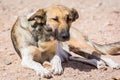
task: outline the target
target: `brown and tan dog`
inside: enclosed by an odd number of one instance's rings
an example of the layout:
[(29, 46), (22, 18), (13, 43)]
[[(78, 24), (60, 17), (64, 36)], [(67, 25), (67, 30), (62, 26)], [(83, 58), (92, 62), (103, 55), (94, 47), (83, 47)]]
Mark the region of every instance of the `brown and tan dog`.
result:
[[(105, 63), (99, 60), (103, 60), (109, 66), (114, 68), (118, 68), (119, 66), (120, 65), (116, 63), (111, 60), (111, 59), (101, 57), (93, 54), (94, 52), (99, 53), (104, 49), (100, 50), (98, 49), (102, 49), (95, 43), (94, 43), (81, 34), (80, 32), (73, 28), (69, 28), (71, 27), (71, 23), (75, 21), (79, 16), (78, 17), (78, 12), (74, 9), (70, 9), (64, 6), (60, 5), (54, 5), (56, 6), (52, 6), (45, 9), (40, 9), (28, 16), (19, 17), (13, 27), (11, 33), (11, 38), (14, 46), (17, 52), (20, 56), (22, 59), (22, 65), (29, 68), (34, 69), (38, 75), (41, 75), (41, 77), (45, 77), (47, 78), (51, 77), (51, 72), (42, 66), (42, 63), (45, 61), (49, 61), (51, 64), (52, 68), (52, 72), (55, 74), (62, 74), (63, 71), (61, 63), (69, 58), (68, 59), (81, 61), (95, 66), (98, 68)], [(83, 52), (83, 54), (82, 56), (86, 57), (87, 54), (88, 58), (90, 55), (92, 59), (83, 58), (71, 56), (69, 56), (73, 53), (75, 53), (81, 55), (81, 54), (77, 52)], [(78, 43), (76, 45), (74, 42), (74, 41)], [(72, 53), (71, 54), (67, 54), (70, 53)]]
[[(69, 8), (62, 6), (58, 5), (56, 6), (52, 6), (45, 9), (40, 9), (38, 10), (34, 13), (29, 16), (27, 16), (19, 17), (13, 27), (11, 33), (11, 38), (14, 46), (17, 52), (20, 56), (22, 59), (22, 65), (29, 68), (34, 69), (38, 75), (41, 75), (41, 77), (47, 77), (47, 78), (51, 77), (51, 72), (49, 71), (40, 64), (41, 63), (42, 63), (45, 61), (50, 61), (50, 62), (52, 65), (52, 70), (54, 74), (60, 74), (64, 71), (63, 70), (61, 63), (66, 57), (67, 60), (68, 56), (61, 47), (61, 45), (59, 41), (65, 41), (69, 40), (70, 37), (69, 30), (71, 26), (72, 25), (70, 24), (78, 18), (78, 14), (76, 10), (74, 9), (69, 9)], [(62, 54), (62, 55), (60, 54), (61, 52)], [(62, 61), (61, 59), (62, 57)]]

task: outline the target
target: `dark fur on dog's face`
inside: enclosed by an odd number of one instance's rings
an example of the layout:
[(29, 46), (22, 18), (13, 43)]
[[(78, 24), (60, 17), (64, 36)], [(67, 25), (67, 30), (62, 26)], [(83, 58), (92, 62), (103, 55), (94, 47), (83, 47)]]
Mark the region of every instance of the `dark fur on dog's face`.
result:
[(42, 24), (44, 24), (45, 31), (46, 29), (48, 32), (52, 32), (54, 33), (54, 37), (58, 40), (61, 41), (65, 41), (69, 40), (70, 37), (69, 30), (72, 22), (76, 20), (79, 16), (78, 17), (78, 12), (74, 9), (70, 9), (64, 6), (58, 5), (56, 6), (52, 6), (44, 10), (42, 9), (37, 11), (34, 15), (29, 18), (29, 20), (33, 20), (34, 19), (37, 23)]

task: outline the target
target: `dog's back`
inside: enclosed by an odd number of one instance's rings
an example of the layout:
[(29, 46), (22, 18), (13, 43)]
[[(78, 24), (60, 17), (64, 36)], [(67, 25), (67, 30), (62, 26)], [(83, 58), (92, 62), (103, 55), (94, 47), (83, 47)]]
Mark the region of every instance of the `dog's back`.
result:
[(19, 22), (19, 21), (18, 17), (15, 23), (12, 28), (11, 33), (11, 39), (14, 47), (16, 51), (20, 57), (21, 59), (21, 54), (18, 48), (17, 44), (15, 31), (17, 26), (18, 26)]
[(29, 23), (25, 22), (27, 21), (27, 18), (25, 17), (18, 17), (15, 23), (12, 28), (11, 33), (11, 37), (13, 45), (16, 51), (21, 58), (20, 48), (21, 49), (30, 45), (36, 45), (35, 42), (34, 37), (33, 39), (33, 35), (32, 37), (31, 34), (28, 29), (29, 25), (30, 27)]

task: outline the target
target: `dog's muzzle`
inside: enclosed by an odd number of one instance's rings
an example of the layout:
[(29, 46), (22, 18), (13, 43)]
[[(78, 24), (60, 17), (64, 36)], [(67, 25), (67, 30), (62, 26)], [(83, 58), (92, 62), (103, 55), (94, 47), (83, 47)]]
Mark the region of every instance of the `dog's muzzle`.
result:
[(68, 41), (70, 37), (69, 31), (64, 29), (63, 30), (62, 29), (60, 33), (57, 28), (55, 31), (55, 38), (59, 41)]

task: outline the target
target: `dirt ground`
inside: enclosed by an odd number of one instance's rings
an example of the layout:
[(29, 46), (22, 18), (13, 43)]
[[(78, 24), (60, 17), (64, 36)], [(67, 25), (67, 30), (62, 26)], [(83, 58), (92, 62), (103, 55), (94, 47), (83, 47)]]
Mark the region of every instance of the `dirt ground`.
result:
[[(83, 33), (86, 35), (88, 35), (90, 39), (98, 43), (102, 44), (115, 42), (120, 41), (120, 0), (0, 0), (0, 80), (45, 80), (47, 79), (42, 79), (38, 76), (37, 76), (33, 70), (29, 69), (23, 68), (20, 63), (21, 61), (20, 59), (14, 50), (14, 49), (11, 42), (10, 35), (10, 31), (18, 15), (25, 15), (30, 13), (39, 8), (44, 8), (50, 5), (56, 4), (60, 4), (65, 5), (71, 8), (73, 7), (74, 8), (78, 11), (80, 16), (78, 20), (77, 21), (73, 23), (72, 27), (76, 27), (78, 29)], [(119, 80), (120, 80), (120, 70), (114, 70), (110, 68), (105, 69), (107, 70), (101, 69), (99, 70), (92, 66), (80, 62), (70, 61), (66, 62), (68, 63), (63, 63), (64, 71), (64, 73), (62, 75), (58, 76), (52, 76), (54, 77), (49, 80), (112, 80), (112, 78), (119, 78)], [(117, 62), (120, 63), (120, 55), (116, 55), (118, 56), (108, 56)]]

